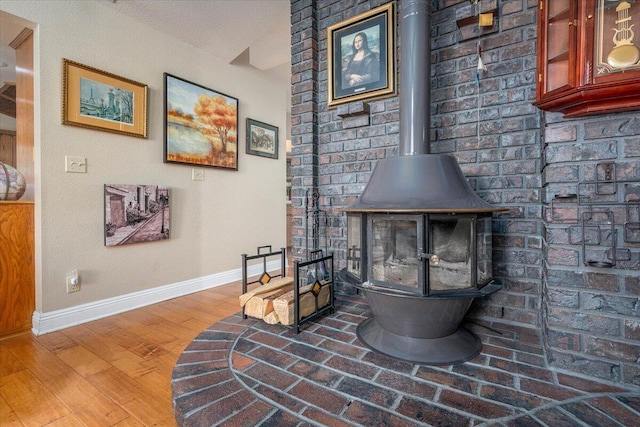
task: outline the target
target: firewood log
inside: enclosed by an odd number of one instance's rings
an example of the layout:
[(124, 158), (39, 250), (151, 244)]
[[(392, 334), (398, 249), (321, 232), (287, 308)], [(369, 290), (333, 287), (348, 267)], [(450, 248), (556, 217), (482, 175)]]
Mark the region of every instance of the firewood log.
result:
[[(274, 311), (278, 316), (280, 323), (287, 326), (294, 324), (294, 290), (280, 296), (273, 300), (273, 305)], [(316, 309), (315, 302), (315, 296), (310, 292), (300, 296), (299, 307), (299, 320), (314, 313)], [(322, 281), (320, 290), (318, 296), (318, 310), (328, 304), (330, 297), (330, 286), (327, 281)], [(300, 288), (300, 294), (309, 291), (313, 285), (308, 285)]]
[(253, 296), (269, 292), (291, 284), (293, 283), (293, 278), (289, 277), (278, 277), (271, 280), (267, 283), (259, 286), (254, 289), (243, 294), (239, 296), (240, 306), (244, 307), (245, 305)]
[(275, 311), (272, 311), (265, 316), (264, 316), (263, 320), (265, 323), (273, 325), (273, 324), (277, 324), (279, 323), (279, 319)]
[(245, 315), (260, 319), (263, 319), (268, 314), (274, 310), (273, 305), (273, 300), (286, 293), (293, 290), (293, 285), (291, 284), (268, 292), (255, 295), (245, 304), (244, 311)]

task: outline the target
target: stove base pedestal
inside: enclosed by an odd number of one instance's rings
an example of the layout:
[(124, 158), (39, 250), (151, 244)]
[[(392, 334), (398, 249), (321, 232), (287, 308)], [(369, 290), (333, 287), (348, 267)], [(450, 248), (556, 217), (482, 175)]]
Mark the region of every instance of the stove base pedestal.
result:
[(357, 325), (357, 336), (364, 344), (376, 352), (394, 358), (416, 363), (428, 365), (452, 365), (462, 363), (474, 358), (481, 352), (482, 344), (479, 338), (471, 332), (461, 327), (451, 334), (443, 337), (433, 338), (418, 338), (399, 335), (384, 329), (378, 323), (375, 318), (370, 318)]

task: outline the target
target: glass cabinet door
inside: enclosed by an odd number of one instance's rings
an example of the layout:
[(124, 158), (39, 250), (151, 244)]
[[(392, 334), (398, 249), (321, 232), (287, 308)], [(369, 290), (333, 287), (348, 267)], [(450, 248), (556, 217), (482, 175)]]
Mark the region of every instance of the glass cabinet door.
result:
[(575, 73), (576, 59), (574, 54), (576, 39), (576, 19), (575, 8), (572, 0), (542, 0), (540, 4), (539, 17), (541, 21), (540, 32), (542, 48), (547, 54), (541, 56), (539, 70), (539, 98), (544, 98), (547, 94), (575, 87)]

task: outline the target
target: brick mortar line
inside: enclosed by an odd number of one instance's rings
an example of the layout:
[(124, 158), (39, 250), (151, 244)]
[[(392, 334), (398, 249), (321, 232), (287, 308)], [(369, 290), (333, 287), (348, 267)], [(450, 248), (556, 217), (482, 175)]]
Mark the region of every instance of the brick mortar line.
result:
[[(313, 361), (294, 356), (298, 361), (303, 360), (308, 363), (321, 368), (326, 369), (342, 376), (358, 380), (394, 393), (401, 397), (406, 397), (410, 399), (420, 401), (472, 419), (491, 421), (491, 420), (474, 414), (462, 411), (435, 401), (408, 394), (400, 390), (393, 389), (381, 383), (376, 383), (371, 380), (338, 370), (335, 368), (325, 366)], [(399, 375), (409, 380), (417, 381), (429, 385), (435, 385), (436, 388), (442, 388), (451, 391), (469, 396), (500, 406), (505, 406), (516, 411), (524, 411), (525, 409), (509, 405), (466, 392), (437, 383), (433, 383), (419, 378), (413, 378), (402, 373), (377, 366), (368, 362), (359, 361), (362, 363), (377, 369), (375, 376), (384, 371)], [(375, 404), (363, 399), (313, 381), (308, 381), (321, 388), (338, 394), (347, 398), (351, 401), (358, 401), (377, 408), (385, 412), (390, 412), (397, 416), (415, 423), (415, 420), (382, 406)], [(248, 353), (243, 354), (248, 356), (273, 368), (298, 378), (296, 384), (305, 379), (305, 378), (290, 372), (280, 367), (256, 358)], [(249, 341), (269, 348), (275, 351), (286, 353), (281, 349), (277, 349), (255, 341), (245, 338)], [(248, 377), (257, 382), (270, 388), (273, 388), (245, 374), (239, 373)], [(299, 400), (303, 403), (308, 406), (310, 403)], [(345, 357), (333, 352), (329, 352), (341, 357)], [(484, 381), (489, 386), (494, 384)], [(469, 379), (469, 377), (464, 377), (457, 375), (464, 379)], [(235, 375), (235, 370), (231, 368), (232, 371)], [(302, 345), (309, 345), (305, 343)], [(258, 330), (262, 332), (266, 331)]]
[[(343, 409), (339, 415), (342, 415), (354, 401), (366, 404), (410, 422), (416, 423), (416, 420), (402, 414), (396, 412), (394, 408), (386, 408), (358, 397), (307, 379), (284, 369), (280, 367), (258, 359), (248, 353), (243, 354), (249, 356), (260, 362), (275, 369), (296, 377), (299, 379), (288, 388), (290, 389), (304, 380), (316, 386), (346, 398), (350, 403)], [(329, 367), (320, 364), (297, 356), (292, 356), (298, 359), (287, 366), (291, 366), (297, 362), (303, 360), (312, 365), (321, 367), (339, 374), (342, 378), (335, 384), (338, 385), (346, 377), (348, 377), (369, 383), (376, 386), (392, 392), (397, 395), (400, 400), (405, 397), (413, 397), (397, 390), (391, 389), (381, 384), (375, 383), (360, 377)], [(302, 403), (305, 408), (313, 408), (330, 416), (336, 416), (322, 408), (293, 396), (288, 395), (290, 398)], [(283, 391), (241, 372), (236, 372), (234, 368), (230, 368), (234, 377), (236, 374), (249, 378), (253, 381), (275, 391)], [(280, 408), (279, 404), (252, 391), (261, 400), (267, 400)], [(277, 349), (255, 341), (245, 338), (247, 340), (283, 353), (282, 349)], [(360, 426), (360, 425), (349, 420), (341, 419), (351, 425)], [(469, 417), (466, 413), (462, 412), (459, 414), (471, 418), (477, 419), (477, 415)], [(456, 413), (455, 408), (444, 407), (446, 409)], [(376, 376), (383, 370), (375, 365), (378, 370)], [(249, 388), (245, 383), (238, 378), (245, 388)], [(441, 407), (435, 402), (430, 402), (436, 406)], [(233, 347), (229, 352), (233, 352)], [(420, 423), (426, 426), (427, 424)]]
[[(499, 422), (512, 421), (523, 416), (530, 416), (534, 417), (537, 412), (555, 408), (563, 411), (563, 412), (574, 420), (579, 422), (586, 427), (590, 427), (589, 425), (583, 423), (570, 412), (562, 408), (563, 405), (579, 402), (587, 402), (591, 399), (606, 397), (614, 398), (621, 396), (640, 397), (640, 394), (632, 392), (608, 392), (606, 393), (592, 393), (590, 394), (567, 399), (560, 401), (553, 401), (533, 409), (527, 411), (521, 415), (504, 417), (490, 421), (493, 422)], [(621, 403), (632, 412), (640, 416), (640, 413), (622, 402)], [(594, 409), (610, 418), (612, 417), (608, 414), (599, 409), (595, 408)], [(487, 424), (481, 424), (476, 427), (483, 427)]]
[[(235, 395), (241, 392), (243, 388), (240, 388), (239, 390), (220, 398), (215, 400), (216, 401), (211, 401), (206, 404), (193, 409), (183, 414), (185, 420), (204, 409), (209, 407), (214, 404), (222, 400)], [(197, 390), (199, 391), (207, 389), (223, 383), (219, 383), (205, 388)], [(228, 380), (225, 382), (232, 381), (233, 380)], [(242, 409), (246, 408), (247, 404)], [(187, 395), (182, 395), (185, 396)]]
[[(229, 370), (236, 381), (240, 384), (242, 388), (248, 391), (258, 399), (295, 417), (318, 427), (324, 427), (322, 424), (318, 423), (299, 413), (295, 412), (273, 400), (257, 392), (253, 387), (249, 387), (241, 377), (245, 377), (258, 384), (277, 392), (281, 392), (282, 391), (270, 385), (249, 376), (233, 368), (232, 359), (232, 355), (237, 341), (245, 334), (243, 333), (238, 335), (232, 347), (229, 351), (228, 358), (227, 358)], [(315, 409), (320, 411), (333, 417), (335, 415), (325, 411), (324, 409), (301, 400), (293, 396), (288, 396), (292, 399), (302, 403), (303, 409), (311, 406)], [(304, 379), (297, 375), (289, 373), (298, 377), (298, 381), (294, 382), (289, 388), (301, 382)], [(268, 363), (265, 364), (279, 370), (283, 369)], [(258, 425), (262, 424), (267, 419), (265, 417)], [(356, 426), (358, 424), (350, 424)]]

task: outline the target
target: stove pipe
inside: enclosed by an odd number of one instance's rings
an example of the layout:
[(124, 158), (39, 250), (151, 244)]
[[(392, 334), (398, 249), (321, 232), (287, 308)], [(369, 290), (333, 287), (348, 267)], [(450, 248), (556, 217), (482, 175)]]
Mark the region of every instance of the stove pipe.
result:
[(367, 185), (358, 199), (344, 210), (348, 212), (387, 212), (402, 213), (421, 212), (425, 213), (446, 212), (452, 213), (491, 212), (504, 210), (491, 205), (476, 195), (466, 180), (455, 158), (446, 154), (430, 154), (430, 9), (428, 0), (400, 0), (400, 51), (401, 73), (399, 99), (400, 110), (399, 135), (399, 156), (385, 158), (378, 161)]
[(401, 21), (400, 26), (400, 37), (401, 49), (400, 60), (402, 64), (401, 72), (399, 102), (400, 106), (400, 130), (399, 153), (402, 157), (430, 153), (430, 30), (429, 7), (426, 0), (409, 0), (400, 2), (399, 11)]

